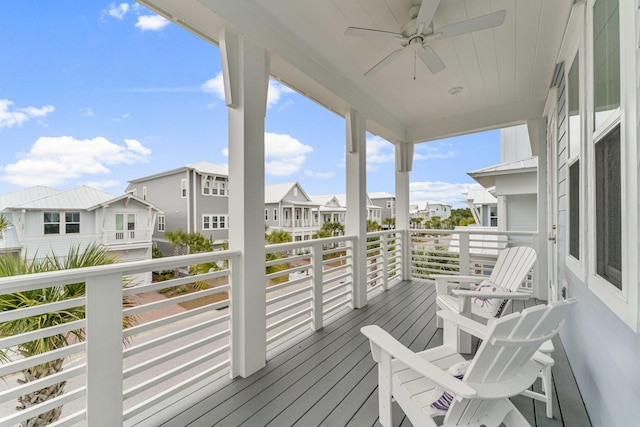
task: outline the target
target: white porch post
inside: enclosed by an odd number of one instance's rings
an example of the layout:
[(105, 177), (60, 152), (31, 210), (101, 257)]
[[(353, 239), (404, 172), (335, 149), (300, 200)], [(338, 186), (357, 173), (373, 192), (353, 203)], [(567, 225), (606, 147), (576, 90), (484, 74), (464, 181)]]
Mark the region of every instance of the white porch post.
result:
[(409, 229), (410, 223), (409, 202), (410, 204), (409, 185), (410, 172), (412, 168), (414, 145), (408, 142), (400, 142), (395, 144), (395, 159), (396, 163), (395, 174), (396, 217), (396, 230), (400, 230), (403, 234), (402, 247), (402, 280), (411, 280), (411, 246)]
[(347, 199), (346, 230), (346, 235), (356, 235), (357, 239), (353, 248), (353, 308), (361, 308), (367, 304), (366, 249), (366, 155), (365, 120), (357, 110), (351, 109), (346, 115), (347, 128), (346, 147), (346, 195)]
[(86, 381), (87, 387), (86, 406), (87, 425), (102, 427), (122, 425), (123, 415), (123, 386), (122, 319), (122, 278), (120, 274), (110, 274), (101, 276), (94, 276), (87, 279), (85, 284), (86, 292)]
[(225, 28), (220, 33), (220, 49), (222, 60), (226, 103), (228, 108), (229, 156), (229, 180), (230, 184), (229, 201), (229, 249), (241, 251), (240, 259), (234, 267), (238, 269), (236, 276), (239, 280), (238, 293), (232, 295), (232, 375), (246, 377), (264, 367), (266, 363), (266, 297), (265, 274), (264, 212), (264, 123), (269, 73), (269, 57), (265, 50), (231, 29)]

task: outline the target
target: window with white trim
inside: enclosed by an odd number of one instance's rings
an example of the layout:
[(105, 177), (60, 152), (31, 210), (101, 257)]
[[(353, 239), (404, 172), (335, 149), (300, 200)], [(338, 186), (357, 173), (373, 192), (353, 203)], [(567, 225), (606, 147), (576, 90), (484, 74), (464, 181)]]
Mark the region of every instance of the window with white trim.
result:
[(147, 187), (145, 186), (143, 186), (142, 192), (142, 196), (143, 200), (147, 200), (147, 195), (148, 195), (147, 191)]
[(276, 208), (274, 209), (273, 210), (273, 220), (277, 222), (278, 220), (278, 209)]
[(160, 232), (164, 232), (165, 230), (165, 225), (166, 219), (165, 215), (159, 215), (158, 218), (158, 231)]
[(75, 234), (80, 233), (80, 212), (65, 212), (65, 234)]
[(228, 215), (224, 215), (204, 214), (203, 219), (202, 226), (203, 230), (207, 230), (224, 229), (228, 228)]
[(568, 197), (569, 195), (568, 218), (568, 233), (569, 255), (578, 260), (580, 259), (580, 247), (581, 243), (580, 222), (580, 194), (581, 190), (580, 179), (580, 160), (582, 119), (580, 114), (581, 96), (579, 88), (580, 74), (580, 55), (578, 52), (575, 56), (567, 77), (567, 102), (568, 106), (569, 170)]
[(44, 222), (44, 235), (53, 234), (60, 234), (60, 212), (44, 212), (43, 218)]
[(187, 196), (187, 179), (181, 179), (181, 196), (182, 198), (186, 198)]

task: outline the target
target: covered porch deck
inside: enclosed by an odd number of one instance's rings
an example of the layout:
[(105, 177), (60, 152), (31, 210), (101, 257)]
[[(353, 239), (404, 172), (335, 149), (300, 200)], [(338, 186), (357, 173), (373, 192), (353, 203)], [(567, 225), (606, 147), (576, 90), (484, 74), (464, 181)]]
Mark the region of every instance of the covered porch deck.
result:
[[(442, 344), (442, 330), (436, 328), (435, 286), (429, 281), (413, 280), (400, 282), (372, 298), (367, 306), (361, 309), (341, 312), (328, 319), (324, 328), (316, 332), (309, 331), (299, 332), (283, 344), (270, 348), (266, 367), (247, 378), (220, 378), (214, 392), (204, 391), (190, 395), (190, 408), (175, 414), (176, 407), (167, 406), (159, 418), (164, 419), (163, 426), (236, 426), (240, 425), (305, 426), (369, 426), (378, 425), (377, 373), (367, 340), (359, 331), (363, 325), (378, 324), (411, 349), (417, 351)], [(554, 419), (546, 418), (544, 404), (522, 396), (512, 399), (532, 426), (587, 426), (591, 424), (560, 340), (556, 338), (554, 342)], [(412, 425), (397, 406), (394, 410), (394, 425)], [(525, 302), (517, 301), (512, 309), (521, 310)], [(525, 304), (529, 306), (540, 302), (532, 298)]]

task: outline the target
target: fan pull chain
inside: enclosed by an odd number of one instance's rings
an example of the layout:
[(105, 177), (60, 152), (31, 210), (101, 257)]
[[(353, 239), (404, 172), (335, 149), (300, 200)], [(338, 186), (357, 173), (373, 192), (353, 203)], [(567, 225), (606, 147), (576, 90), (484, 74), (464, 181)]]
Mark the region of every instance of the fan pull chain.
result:
[(417, 56), (417, 52), (414, 52), (414, 60), (413, 75), (413, 79), (415, 82), (416, 78), (416, 68)]

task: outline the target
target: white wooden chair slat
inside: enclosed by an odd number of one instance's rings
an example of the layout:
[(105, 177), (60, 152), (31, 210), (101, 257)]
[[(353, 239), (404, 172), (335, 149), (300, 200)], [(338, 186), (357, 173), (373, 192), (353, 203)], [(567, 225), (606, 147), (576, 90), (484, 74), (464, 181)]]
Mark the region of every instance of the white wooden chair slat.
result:
[[(380, 328), (372, 325), (362, 328), (362, 332), (370, 339), (372, 350), (378, 363), (380, 423), (384, 426), (391, 426), (391, 399), (394, 398), (414, 425), (437, 426), (436, 415), (444, 415), (444, 425), (451, 426), (497, 426), (503, 423), (508, 427), (529, 425), (508, 398), (528, 389), (535, 380), (541, 369), (552, 363), (551, 359), (536, 352), (543, 343), (556, 333), (576, 301), (572, 299), (553, 303), (548, 306), (539, 306), (514, 313), (497, 320), (488, 326), (476, 325), (474, 321), (452, 312), (438, 312), (448, 322), (459, 322), (462, 328), (479, 333), (484, 340), (461, 381), (443, 370), (465, 359), (450, 346), (444, 345), (423, 352), (413, 353)], [(447, 411), (434, 408), (430, 401), (437, 400), (438, 393), (432, 392), (437, 384), (450, 392), (455, 397)]]

